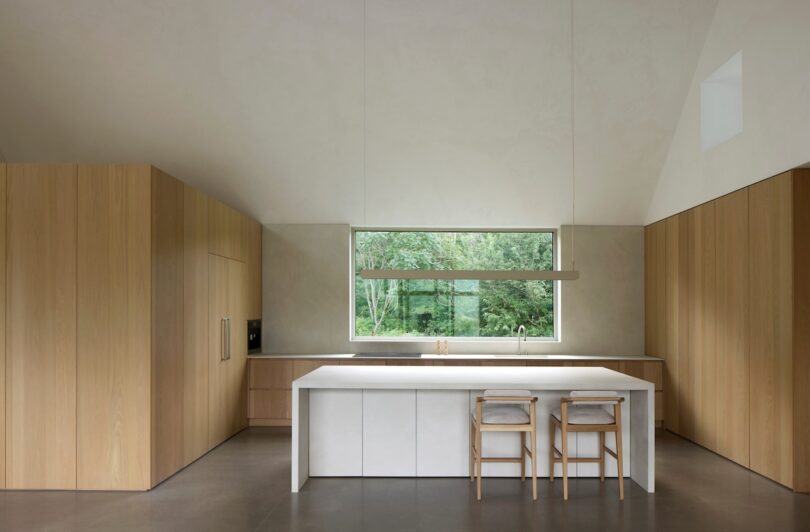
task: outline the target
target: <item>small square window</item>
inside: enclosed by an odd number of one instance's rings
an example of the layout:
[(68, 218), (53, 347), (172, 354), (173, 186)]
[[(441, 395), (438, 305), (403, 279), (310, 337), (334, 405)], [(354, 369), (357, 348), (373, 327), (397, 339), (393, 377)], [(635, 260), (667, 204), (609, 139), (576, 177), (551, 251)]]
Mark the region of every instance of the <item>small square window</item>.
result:
[(706, 151), (734, 137), (743, 131), (742, 80), (742, 52), (738, 52), (701, 83), (701, 136), (702, 150)]

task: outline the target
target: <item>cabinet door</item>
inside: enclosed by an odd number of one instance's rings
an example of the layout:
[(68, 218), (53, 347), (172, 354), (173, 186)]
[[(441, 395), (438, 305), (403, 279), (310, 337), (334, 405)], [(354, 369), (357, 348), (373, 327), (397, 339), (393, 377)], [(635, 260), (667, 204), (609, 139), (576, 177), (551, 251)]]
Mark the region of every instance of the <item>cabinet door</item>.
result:
[(787, 486), (793, 486), (793, 446), (792, 325), (793, 321), (792, 184), (791, 173), (785, 173), (749, 187), (749, 249), (750, 301), (749, 309), (750, 359), (750, 466), (752, 470)]
[(262, 319), (262, 225), (253, 220), (247, 220), (247, 228), (248, 233), (247, 248), (248, 286), (248, 319)]
[(209, 255), (209, 310), (208, 314), (209, 360), (209, 447), (214, 447), (226, 439), (229, 435), (227, 404), (228, 377), (227, 376), (228, 362), (225, 358), (227, 350), (225, 346), (228, 308), (228, 259), (214, 255)]
[(233, 260), (228, 260), (228, 320), (230, 347), (230, 358), (227, 362), (228, 368), (228, 388), (227, 393), (230, 434), (237, 432), (246, 426), (247, 422), (247, 308), (248, 302), (247, 283), (247, 267), (245, 263)]
[(209, 229), (210, 233), (209, 252), (224, 257), (244, 262), (247, 260), (247, 236), (248, 230), (246, 217), (239, 212), (220, 202), (212, 199), (209, 208)]
[(184, 464), (188, 464), (209, 450), (208, 419), (209, 397), (209, 337), (208, 297), (209, 287), (208, 221), (209, 198), (185, 184), (184, 189), (184, 340), (183, 345), (184, 397), (183, 424)]
[(749, 336), (748, 316), (749, 308), (748, 221), (748, 188), (720, 198), (716, 201), (717, 289), (717, 421), (718, 453), (748, 468), (749, 462)]
[(666, 299), (665, 320), (666, 331), (665, 335), (666, 347), (664, 354), (665, 362), (664, 384), (665, 398), (665, 420), (667, 429), (683, 435), (681, 425), (688, 426), (689, 402), (683, 399), (687, 393), (689, 377), (688, 340), (688, 218), (686, 212), (669, 218), (665, 222), (666, 255), (665, 274), (666, 279), (665, 286)]
[(13, 165), (7, 167), (8, 210), (7, 215), (7, 388), (6, 395), (7, 429), (6, 470), (7, 487), (15, 489), (76, 489), (76, 388), (77, 170), (75, 165)]
[(717, 450), (717, 398), (716, 390), (717, 372), (716, 335), (717, 323), (716, 300), (716, 249), (715, 236), (716, 215), (715, 202), (708, 202), (691, 210), (688, 217), (689, 245), (688, 261), (689, 267), (689, 353), (691, 411), (689, 433), (697, 443), (711, 450)]
[(148, 489), (150, 480), (150, 411), (150, 389), (145, 384), (150, 380), (151, 256), (150, 213), (151, 174), (149, 166), (103, 165), (80, 165), (78, 174), (77, 405), (77, 485), (79, 489)]
[[(6, 381), (5, 374), (6, 362), (5, 351), (6, 347), (5, 336), (6, 317), (5, 313), (6, 307), (6, 274), (5, 270), (6, 264), (5, 259), (0, 261), (0, 489), (5, 488), (5, 458), (6, 428), (5, 417)], [(6, 258), (6, 165), (0, 162), (0, 253), (2, 257)]]

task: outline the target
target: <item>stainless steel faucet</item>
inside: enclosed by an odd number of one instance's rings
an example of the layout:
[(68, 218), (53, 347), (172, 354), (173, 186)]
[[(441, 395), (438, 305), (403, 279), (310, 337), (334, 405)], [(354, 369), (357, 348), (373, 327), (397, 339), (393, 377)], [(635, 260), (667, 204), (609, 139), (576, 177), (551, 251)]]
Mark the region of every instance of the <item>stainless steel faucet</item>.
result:
[(527, 340), (527, 333), (525, 325), (520, 325), (517, 332), (518, 346), (518, 355), (524, 355), (528, 354), (524, 344)]

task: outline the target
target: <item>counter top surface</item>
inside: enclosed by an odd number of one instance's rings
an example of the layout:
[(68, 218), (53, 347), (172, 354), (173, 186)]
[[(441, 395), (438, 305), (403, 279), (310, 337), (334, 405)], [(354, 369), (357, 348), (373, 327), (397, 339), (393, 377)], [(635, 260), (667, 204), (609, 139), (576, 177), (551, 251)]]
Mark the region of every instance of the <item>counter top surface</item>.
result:
[(511, 360), (518, 361), (532, 360), (545, 361), (558, 361), (563, 362), (612, 360), (660, 362), (661, 358), (646, 356), (618, 356), (582, 355), (529, 354), (525, 355), (509, 354), (459, 354), (441, 355), (425, 353), (419, 358), (387, 356), (383, 353), (379, 356), (354, 358), (354, 354), (290, 354), (256, 353), (247, 355), (252, 359), (301, 359), (305, 360), (312, 359), (328, 360), (332, 359), (375, 360), (398, 360), (465, 361)]
[(293, 381), (293, 388), (414, 389), (518, 389), (541, 390), (605, 390), (609, 391), (630, 390), (655, 391), (652, 383), (604, 368), (593, 367), (491, 367), (437, 366), (323, 366)]

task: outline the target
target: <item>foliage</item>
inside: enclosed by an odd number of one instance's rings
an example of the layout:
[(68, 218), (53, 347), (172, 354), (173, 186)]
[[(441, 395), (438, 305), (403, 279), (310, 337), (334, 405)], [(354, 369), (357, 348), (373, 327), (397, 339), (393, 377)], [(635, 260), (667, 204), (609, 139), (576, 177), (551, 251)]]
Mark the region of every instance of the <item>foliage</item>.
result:
[(496, 232), (357, 231), (355, 242), (355, 322), (357, 336), (401, 336), (492, 337), (515, 336), (519, 325), (525, 325), (529, 336), (549, 337), (554, 335), (553, 294), (554, 284), (550, 281), (476, 281), (364, 280), (360, 275), (361, 269), (389, 269), (548, 270), (553, 268), (553, 245), (551, 233), (520, 232)]

